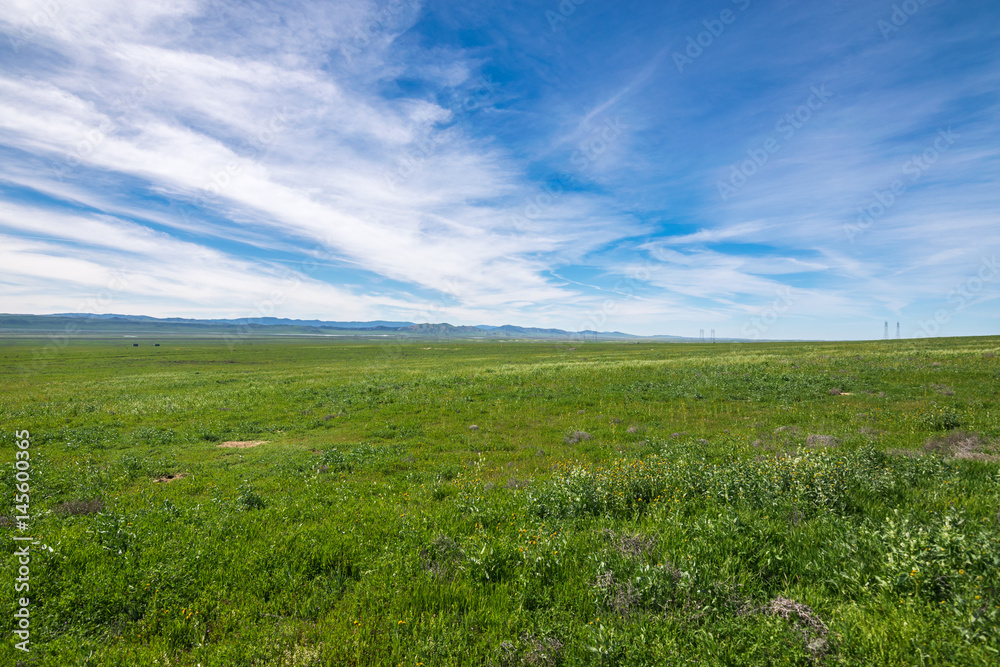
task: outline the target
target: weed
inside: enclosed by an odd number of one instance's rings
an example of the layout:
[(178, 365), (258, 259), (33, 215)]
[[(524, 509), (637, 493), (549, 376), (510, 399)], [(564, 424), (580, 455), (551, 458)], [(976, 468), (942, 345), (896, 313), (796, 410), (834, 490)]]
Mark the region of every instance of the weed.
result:
[(263, 509), (266, 505), (264, 498), (258, 493), (257, 493), (252, 485), (246, 483), (239, 487), (239, 492), (237, 498), (237, 505), (239, 509), (247, 511)]

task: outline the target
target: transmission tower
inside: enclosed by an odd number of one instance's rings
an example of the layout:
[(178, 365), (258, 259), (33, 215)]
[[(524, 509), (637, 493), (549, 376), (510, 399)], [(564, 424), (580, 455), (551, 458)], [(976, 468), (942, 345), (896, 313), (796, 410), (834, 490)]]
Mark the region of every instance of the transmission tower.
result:
[(889, 331), (888, 326), (888, 321), (885, 321), (884, 326), (884, 332), (883, 339), (888, 339), (888, 333)]
[(705, 330), (700, 328), (699, 335), (700, 342), (704, 343), (705, 339)]
[(714, 343), (716, 342), (715, 335), (715, 330), (713, 329), (711, 329), (711, 342)]
[(896, 338), (899, 339), (901, 338), (900, 328), (900, 324), (897, 320), (896, 333)]

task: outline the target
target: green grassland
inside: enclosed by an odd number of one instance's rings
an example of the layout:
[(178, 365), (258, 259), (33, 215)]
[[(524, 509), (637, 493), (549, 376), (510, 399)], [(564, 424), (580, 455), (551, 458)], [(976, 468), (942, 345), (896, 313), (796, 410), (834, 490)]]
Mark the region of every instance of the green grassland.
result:
[[(8, 630), (14, 626), (17, 535), (34, 535), (30, 568), (31, 654), (15, 649), (18, 638), (6, 630), (0, 660), (5, 665), (375, 666), (742, 665), (993, 665), (1000, 663), (1000, 356), (1000, 338), (738, 345), (615, 343), (277, 341), (257, 338), (229, 347), (220, 342), (171, 340), (156, 348), (113, 341), (0, 341), (0, 425), (2, 434), (0, 600)], [(31, 495), (28, 531), (15, 526), (15, 431), (30, 430)], [(229, 441), (266, 441), (254, 447), (219, 447)]]

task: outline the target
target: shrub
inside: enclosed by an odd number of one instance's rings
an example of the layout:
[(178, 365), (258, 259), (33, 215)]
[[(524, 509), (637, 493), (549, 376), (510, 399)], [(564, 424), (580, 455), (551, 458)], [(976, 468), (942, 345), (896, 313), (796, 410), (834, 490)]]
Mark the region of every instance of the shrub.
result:
[(103, 508), (103, 502), (99, 499), (95, 498), (90, 500), (83, 499), (67, 501), (59, 504), (53, 508), (53, 512), (59, 515), (64, 516), (90, 515), (100, 512)]

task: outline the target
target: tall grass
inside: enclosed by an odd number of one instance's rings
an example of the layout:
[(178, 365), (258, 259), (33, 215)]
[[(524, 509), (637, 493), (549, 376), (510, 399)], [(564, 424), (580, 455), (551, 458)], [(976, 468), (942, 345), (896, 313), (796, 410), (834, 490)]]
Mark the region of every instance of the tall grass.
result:
[[(0, 347), (2, 436), (8, 444), (21, 428), (32, 431), (32, 534), (38, 538), (31, 564), (32, 654), (25, 657), (8, 637), (0, 647), (4, 665), (28, 659), (39, 665), (670, 665), (996, 664), (1000, 659), (1000, 475), (996, 394), (999, 338), (874, 343), (730, 346), (585, 344), (448, 343), (391, 345), (254, 342), (231, 350), (209, 343), (129, 350), (106, 344), (71, 345), (38, 375), (16, 373), (31, 359), (29, 346)], [(12, 507), (0, 509), (1, 604), (12, 619), (16, 565)], [(226, 440), (266, 441), (252, 448), (220, 448)], [(14, 498), (13, 474), (0, 478), (4, 498)]]

